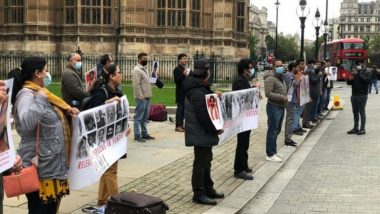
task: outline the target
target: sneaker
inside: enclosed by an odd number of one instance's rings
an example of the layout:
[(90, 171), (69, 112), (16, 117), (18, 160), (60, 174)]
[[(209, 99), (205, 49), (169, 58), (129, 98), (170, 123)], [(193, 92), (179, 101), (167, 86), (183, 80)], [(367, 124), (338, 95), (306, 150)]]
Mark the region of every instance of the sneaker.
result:
[(275, 154), (271, 156), (267, 156), (266, 159), (266, 160), (274, 162), (282, 162), (282, 159)]
[(292, 140), (288, 141), (287, 143), (286, 140), (284, 144), (287, 146), (292, 147), (297, 147), (297, 143)]
[(307, 130), (301, 128), (299, 129), (298, 130), (305, 133), (307, 132)]
[(153, 140), (156, 138), (149, 135), (147, 135), (142, 137), (142, 138), (146, 140)]
[(147, 141), (141, 137), (136, 137), (135, 136), (134, 141), (142, 143), (145, 143)]
[(97, 206), (92, 207), (88, 207), (82, 208), (82, 212), (92, 214), (103, 214), (105, 213), (106, 205), (101, 205), (103, 206), (95, 207)]
[(358, 130), (354, 128), (354, 129), (351, 130), (346, 133), (348, 134), (354, 134), (358, 133)]
[(364, 135), (365, 134), (365, 130), (364, 129), (360, 129), (362, 130), (357, 131), (357, 135)]
[(303, 124), (303, 126), (302, 127), (307, 129), (311, 129), (315, 127), (314, 126), (310, 124)]
[(303, 135), (303, 132), (298, 130), (296, 130), (292, 132), (293, 134), (301, 136)]

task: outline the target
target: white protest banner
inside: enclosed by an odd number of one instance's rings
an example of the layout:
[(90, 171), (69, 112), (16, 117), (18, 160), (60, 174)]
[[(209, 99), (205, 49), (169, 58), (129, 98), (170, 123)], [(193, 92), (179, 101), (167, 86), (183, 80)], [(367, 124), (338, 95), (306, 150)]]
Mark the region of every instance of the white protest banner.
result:
[(222, 143), (238, 133), (258, 128), (259, 99), (259, 92), (258, 88), (249, 89), (223, 93), (220, 101), (222, 119), (224, 123), (223, 125), (224, 133), (221, 135), (219, 135), (219, 143)]
[(0, 173), (4, 172), (13, 166), (15, 159), (15, 155), (16, 157), (14, 146), (12, 133), (10, 120), (11, 102), (12, 93), (13, 85), (13, 79), (9, 79), (5, 81), (8, 99), (4, 100), (0, 103)]
[(95, 66), (94, 68), (86, 72), (85, 76), (85, 80), (86, 90), (89, 91), (89, 89), (96, 80), (97, 78), (97, 69)]
[(69, 177), (70, 189), (77, 190), (85, 187), (99, 181), (100, 177), (106, 170), (108, 168), (127, 152), (127, 140), (126, 131), (128, 127), (129, 104), (126, 96), (123, 96), (120, 103), (114, 102), (81, 112), (75, 119), (73, 123), (72, 143), (71, 148)]
[(152, 66), (152, 70), (150, 78), (150, 83), (156, 83), (157, 79), (157, 72), (159, 69), (159, 62), (157, 61), (153, 61)]
[(337, 81), (337, 76), (338, 68), (336, 67), (330, 66), (327, 74), (328, 75), (328, 79), (332, 81)]
[(222, 115), (221, 110), (220, 101), (217, 95), (215, 94), (208, 94), (210, 95), (206, 95), (206, 104), (209, 115), (214, 125), (217, 130), (223, 129), (223, 117), (219, 116)]
[(311, 101), (310, 99), (310, 95), (309, 90), (310, 92), (309, 83), (309, 77), (308, 75), (304, 75), (301, 80), (300, 85), (300, 106), (302, 106)]

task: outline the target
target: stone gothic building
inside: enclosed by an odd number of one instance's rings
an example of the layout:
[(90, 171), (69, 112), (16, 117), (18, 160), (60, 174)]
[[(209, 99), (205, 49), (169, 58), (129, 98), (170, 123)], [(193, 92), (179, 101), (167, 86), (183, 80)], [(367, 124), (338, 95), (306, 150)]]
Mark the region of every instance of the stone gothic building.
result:
[(78, 45), (85, 54), (116, 53), (127, 55), (134, 55), (142, 51), (156, 55), (172, 56), (182, 52), (192, 55), (197, 51), (209, 54), (213, 52), (216, 56), (229, 57), (239, 57), (248, 56), (247, 42), (249, 1), (245, 0), (0, 0), (0, 51), (19, 51), (52, 53), (59, 52), (71, 52), (77, 50)]

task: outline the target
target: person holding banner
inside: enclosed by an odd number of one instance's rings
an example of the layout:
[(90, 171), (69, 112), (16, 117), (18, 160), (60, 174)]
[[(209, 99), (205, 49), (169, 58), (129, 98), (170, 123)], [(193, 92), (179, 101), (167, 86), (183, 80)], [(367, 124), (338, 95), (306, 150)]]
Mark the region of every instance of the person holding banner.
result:
[[(252, 169), (248, 165), (248, 153), (250, 136), (251, 130), (246, 131), (237, 134), (237, 142), (235, 155), (234, 168), (234, 177), (245, 180), (254, 180), (253, 176), (248, 173), (252, 173)], [(232, 86), (232, 90), (235, 91), (247, 89), (251, 88), (249, 81), (249, 79), (254, 77), (255, 73), (254, 64), (252, 60), (246, 58), (240, 60), (237, 66), (238, 73), (238, 77), (234, 82)]]
[[(89, 109), (92, 108), (116, 101), (118, 102), (122, 101), (120, 99), (123, 95), (122, 91), (119, 90), (119, 86), (122, 81), (122, 74), (119, 68), (116, 64), (111, 63), (106, 70), (101, 71), (101, 77), (94, 83), (94, 87), (91, 93), (92, 97), (89, 103)], [(99, 182), (98, 197), (98, 206), (102, 207), (106, 204), (109, 197), (118, 193), (118, 184), (117, 177), (118, 161), (117, 161), (109, 167), (104, 173), (101, 177)], [(130, 130), (128, 127), (126, 134), (128, 137)], [(127, 158), (125, 156), (121, 158)]]
[(195, 62), (194, 69), (186, 78), (183, 83), (183, 87), (185, 91), (185, 119), (186, 123), (185, 130), (185, 146), (194, 147), (194, 157), (192, 177), (193, 201), (195, 203), (211, 205), (217, 205), (215, 198), (223, 198), (225, 194), (216, 192), (213, 186), (214, 184), (211, 177), (212, 147), (218, 144), (219, 140), (218, 135), (223, 133), (223, 130), (216, 130), (216, 129), (211, 120), (207, 110), (206, 95), (214, 93), (210, 89), (208, 82), (210, 75), (210, 65), (206, 59), (201, 59)]
[(277, 58), (274, 62), (273, 71), (268, 71), (264, 74), (264, 78), (265, 94), (268, 99), (266, 109), (268, 120), (268, 127), (266, 139), (266, 152), (267, 156), (265, 160), (277, 162), (281, 162), (282, 160), (277, 154), (277, 135), (281, 132), (281, 128), (284, 116), (284, 110), (288, 102), (286, 86), (282, 79), (283, 74), (285, 70), (282, 61)]
[(71, 129), (68, 122), (68, 117), (74, 117), (79, 113), (79, 109), (73, 108), (46, 88), (51, 82), (52, 78), (47, 69), (47, 62), (44, 58), (38, 57), (28, 57), (23, 60), (21, 68), (22, 81), (13, 83), (18, 87), (22, 86), (16, 97), (14, 116), (16, 129), (21, 138), (17, 152), (21, 156), (24, 168), (33, 164), (37, 166), (40, 183), (40, 187), (39, 191), (25, 194), (28, 200), (28, 206), (29, 214), (56, 214), (62, 197), (69, 194), (69, 188), (67, 179), (68, 171), (68, 161), (71, 138)]

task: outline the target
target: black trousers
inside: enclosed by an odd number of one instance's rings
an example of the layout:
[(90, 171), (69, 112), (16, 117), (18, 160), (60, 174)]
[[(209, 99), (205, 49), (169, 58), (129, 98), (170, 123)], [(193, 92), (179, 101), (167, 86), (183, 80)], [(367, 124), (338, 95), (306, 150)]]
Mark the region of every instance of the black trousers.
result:
[(352, 109), (354, 117), (354, 129), (359, 129), (359, 114), (360, 116), (360, 120), (361, 124), (360, 126), (360, 130), (365, 130), (366, 118), (365, 107), (367, 102), (368, 96), (369, 95), (352, 95), (351, 98)]
[(237, 143), (235, 157), (234, 167), (235, 175), (239, 173), (248, 169), (248, 156), (249, 142), (251, 130), (243, 132), (237, 134)]
[(28, 206), (29, 214), (56, 214), (58, 210), (59, 202), (59, 201), (51, 203), (47, 203), (45, 204), (41, 203), (41, 201), (39, 197), (39, 191), (34, 192), (25, 194), (28, 200)]
[(184, 123), (184, 114), (185, 110), (184, 103), (177, 103), (176, 116), (176, 127), (182, 127)]
[(202, 147), (194, 146), (194, 160), (193, 164), (192, 183), (192, 187), (194, 192), (196, 193), (205, 192), (209, 190), (213, 189), (214, 182), (212, 181), (211, 176), (211, 163), (213, 155), (212, 152), (212, 147)]

